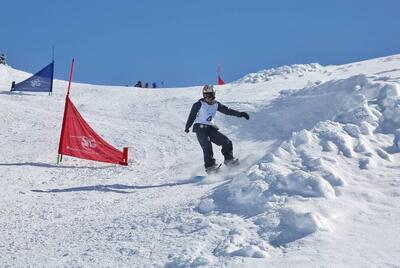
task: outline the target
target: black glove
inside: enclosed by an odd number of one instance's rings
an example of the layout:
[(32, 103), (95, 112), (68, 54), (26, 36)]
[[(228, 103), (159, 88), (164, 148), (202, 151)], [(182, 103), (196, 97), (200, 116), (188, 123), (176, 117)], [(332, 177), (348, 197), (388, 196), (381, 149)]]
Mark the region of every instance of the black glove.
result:
[(185, 129), (185, 132), (188, 133), (189, 133), (189, 129)]
[(249, 120), (250, 117), (248, 113), (246, 112), (241, 112), (240, 115), (240, 117), (243, 117), (247, 120)]

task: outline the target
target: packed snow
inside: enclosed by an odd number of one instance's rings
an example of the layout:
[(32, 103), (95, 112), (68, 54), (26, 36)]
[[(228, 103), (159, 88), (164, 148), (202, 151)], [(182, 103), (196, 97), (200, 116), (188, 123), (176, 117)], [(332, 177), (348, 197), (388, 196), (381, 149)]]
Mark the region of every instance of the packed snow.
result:
[[(21, 81), (32, 75), (0, 64), (0, 174), (2, 193), (0, 197), (0, 267), (398, 267), (400, 263), (400, 120), (400, 54), (339, 66), (322, 66), (316, 63), (284, 66), (247, 75), (233, 83), (217, 87), (217, 100), (231, 108), (250, 113), (250, 121), (218, 114), (216, 121), (220, 128), (234, 143), (234, 155), (240, 159), (240, 166), (232, 168), (223, 166), (218, 174), (208, 176), (204, 173), (202, 152), (194, 134), (184, 132), (185, 123), (192, 104), (201, 97), (201, 87), (152, 89), (72, 84), (71, 99), (87, 122), (108, 142), (118, 148), (129, 146), (129, 163), (128, 167), (88, 161), (65, 156), (62, 163), (57, 165), (56, 160), (67, 85), (66, 81), (55, 80), (53, 96), (43, 93), (8, 92), (12, 81)], [(218, 147), (213, 148), (218, 162), (224, 161)]]

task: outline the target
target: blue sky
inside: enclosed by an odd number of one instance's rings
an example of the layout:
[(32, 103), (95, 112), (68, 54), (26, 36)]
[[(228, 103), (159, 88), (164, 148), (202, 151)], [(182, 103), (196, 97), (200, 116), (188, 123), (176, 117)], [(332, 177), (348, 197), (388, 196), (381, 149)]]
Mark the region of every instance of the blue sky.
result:
[(59, 0), (15, 0), (1, 2), (0, 31), (0, 53), (5, 53), (12, 67), (30, 72), (36, 72), (51, 61), (53, 44), (55, 48), (55, 78), (67, 80), (71, 58), (76, 57), (75, 82), (114, 85), (132, 85), (138, 80), (145, 82), (164, 82), (166, 86), (175, 87), (216, 83), (217, 65), (221, 64), (223, 79), (228, 82), (236, 80), (248, 73), (288, 64), (317, 62), (324, 65), (345, 63), (400, 53), (400, 0), (334, 0), (330, 1), (312, 0), (281, 0), (277, 1), (259, 0), (236, 1), (232, 0), (204, 0), (200, 1), (186, 0), (125, 0), (104, 1), (76, 0), (63, 1)]

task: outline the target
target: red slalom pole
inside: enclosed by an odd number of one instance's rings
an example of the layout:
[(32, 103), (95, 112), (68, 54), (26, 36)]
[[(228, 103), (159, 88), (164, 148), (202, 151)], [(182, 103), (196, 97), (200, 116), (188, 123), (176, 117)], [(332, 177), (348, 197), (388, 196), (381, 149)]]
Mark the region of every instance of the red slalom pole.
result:
[(225, 83), (223, 79), (221, 77), (220, 70), (221, 68), (219, 63), (218, 66), (218, 85), (224, 85)]
[(68, 107), (67, 102), (69, 101), (69, 97), (70, 89), (72, 81), (74, 66), (74, 59), (73, 57), (71, 67), (69, 80), (66, 98), (64, 112), (63, 120), (62, 125), (60, 138), (59, 145), (57, 160), (57, 164), (59, 164), (62, 160), (62, 154), (60, 154), (61, 148), (61, 143), (63, 139), (64, 135), (64, 129), (66, 121), (67, 107)]
[(73, 57), (72, 61), (70, 73), (69, 82), (68, 86), (67, 95), (69, 95), (70, 91), (70, 90), (72, 79), (74, 67), (74, 59)]

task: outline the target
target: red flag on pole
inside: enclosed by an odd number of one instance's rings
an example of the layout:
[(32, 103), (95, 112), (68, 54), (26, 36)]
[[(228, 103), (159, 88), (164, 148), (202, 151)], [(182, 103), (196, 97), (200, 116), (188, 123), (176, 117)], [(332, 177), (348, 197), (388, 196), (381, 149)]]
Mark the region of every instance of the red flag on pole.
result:
[(69, 97), (70, 86), (72, 78), (72, 74), (74, 65), (74, 59), (72, 63), (70, 78), (66, 100), (64, 114), (58, 153), (61, 155), (67, 155), (84, 159), (117, 164), (126, 165), (128, 164), (128, 148), (124, 148), (121, 152), (109, 144), (95, 132), (83, 118), (78, 111), (72, 102)]
[(220, 65), (218, 65), (218, 85), (224, 85), (225, 83), (223, 79), (221, 78), (220, 71)]

